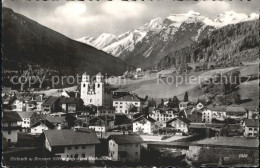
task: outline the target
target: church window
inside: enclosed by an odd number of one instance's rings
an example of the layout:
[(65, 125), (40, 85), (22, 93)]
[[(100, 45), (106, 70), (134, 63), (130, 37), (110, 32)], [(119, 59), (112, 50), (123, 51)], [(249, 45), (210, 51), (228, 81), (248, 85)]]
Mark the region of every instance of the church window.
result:
[(97, 86), (99, 89), (100, 85), (100, 84), (98, 84)]
[(85, 84), (83, 84), (83, 87), (85, 87)]
[(92, 99), (90, 99), (90, 102), (92, 102)]

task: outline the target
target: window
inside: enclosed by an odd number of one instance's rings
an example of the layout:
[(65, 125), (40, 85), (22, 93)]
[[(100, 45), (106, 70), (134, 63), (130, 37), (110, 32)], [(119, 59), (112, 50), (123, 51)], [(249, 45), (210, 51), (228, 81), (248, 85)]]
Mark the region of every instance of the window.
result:
[(82, 154), (82, 158), (85, 158), (85, 154)]
[(92, 102), (92, 99), (90, 99), (90, 102)]
[(85, 87), (85, 84), (83, 84), (83, 87)]
[(138, 156), (138, 152), (135, 152), (135, 156)]
[(115, 104), (118, 104), (118, 102), (115, 102)]
[(86, 146), (84, 145), (83, 144), (82, 149), (86, 149)]
[(68, 150), (71, 150), (71, 146), (70, 147), (69, 145)]
[(115, 146), (115, 144), (112, 145)]
[(97, 86), (99, 89), (100, 85), (100, 84), (98, 84)]
[(253, 129), (256, 131), (259, 129), (255, 128)]
[(120, 104), (123, 104), (121, 101)]
[(8, 139), (8, 143), (12, 142), (11, 141), (11, 139)]
[(252, 128), (249, 128), (249, 130), (252, 130)]

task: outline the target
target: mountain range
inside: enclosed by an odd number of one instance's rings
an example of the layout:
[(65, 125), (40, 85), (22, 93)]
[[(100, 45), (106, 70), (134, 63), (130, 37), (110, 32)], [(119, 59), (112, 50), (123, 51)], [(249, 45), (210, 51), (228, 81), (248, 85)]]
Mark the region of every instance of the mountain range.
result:
[(259, 15), (255, 13), (248, 15), (241, 13), (237, 13), (233, 11), (224, 12), (214, 19), (213, 20), (194, 11), (190, 11), (183, 14), (172, 14), (165, 18), (156, 18), (136, 29), (117, 36), (112, 34), (104, 33), (97, 37), (88, 36), (77, 39), (77, 41), (90, 45), (106, 52), (125, 61), (131, 65), (134, 65), (138, 67), (150, 67), (156, 64), (164, 57), (175, 51), (190, 45), (201, 40), (211, 33), (214, 30), (219, 29), (228, 25), (258, 19)]
[(120, 75), (127, 69), (127, 65), (124, 61), (96, 48), (71, 39), (34, 21), (20, 14), (16, 13), (11, 9), (7, 8), (2, 8), (2, 51), (3, 55), (2, 59), (3, 63), (3, 69), (11, 71), (19, 69), (16, 65), (21, 64), (36, 64), (46, 68), (57, 70), (62, 74), (71, 75), (80, 74), (86, 71), (88, 74), (93, 75), (100, 71), (109, 75)]

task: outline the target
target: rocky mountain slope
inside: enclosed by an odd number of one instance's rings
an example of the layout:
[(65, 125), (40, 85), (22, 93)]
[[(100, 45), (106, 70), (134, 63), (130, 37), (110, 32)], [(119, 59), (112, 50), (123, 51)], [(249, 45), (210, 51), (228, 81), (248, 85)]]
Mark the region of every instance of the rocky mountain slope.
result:
[(34, 21), (20, 14), (16, 13), (12, 10), (8, 8), (2, 8), (2, 34), (3, 70), (15, 70), (20, 69), (16, 66), (19, 64), (36, 64), (59, 71), (62, 74), (71, 75), (76, 73), (80, 74), (86, 71), (90, 74), (95, 74), (100, 71), (109, 75), (121, 75), (126, 70), (127, 64), (123, 61), (103, 51), (98, 50), (91, 46), (73, 40), (61, 34), (41, 25)]
[(158, 18), (154, 19), (137, 29), (122, 34), (118, 36), (110, 34), (103, 34), (96, 38), (91, 36), (89, 36), (78, 39), (81, 42), (86, 43), (113, 55), (122, 59), (135, 66), (148, 67), (153, 65), (165, 56), (174, 51), (190, 45), (194, 42), (199, 41), (207, 35), (213, 30), (220, 28), (229, 24), (235, 24), (241, 22), (258, 18), (258, 14), (253, 13), (249, 15), (232, 11), (225, 12), (219, 15), (216, 19), (212, 20), (194, 11), (189, 11), (188, 13), (182, 14), (172, 14), (165, 18)]

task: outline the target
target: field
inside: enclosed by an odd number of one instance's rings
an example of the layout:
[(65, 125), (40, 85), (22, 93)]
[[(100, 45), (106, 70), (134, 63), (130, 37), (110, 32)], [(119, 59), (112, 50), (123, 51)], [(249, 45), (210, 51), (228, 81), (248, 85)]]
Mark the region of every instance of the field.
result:
[[(132, 92), (137, 94), (141, 97), (145, 97), (147, 95), (154, 98), (158, 103), (162, 99), (167, 99), (176, 96), (181, 100), (182, 100), (185, 92), (187, 91), (189, 95), (190, 100), (196, 101), (198, 97), (202, 95), (202, 91), (198, 89), (200, 83), (209, 78), (214, 76), (217, 73), (225, 73), (236, 69), (240, 70), (241, 76), (245, 76), (253, 74), (258, 74), (258, 64), (251, 64), (240, 67), (234, 67), (204, 71), (196, 72), (192, 72), (187, 75), (177, 75), (176, 73), (172, 73), (169, 70), (168, 73), (164, 73), (163, 77), (160, 79), (156, 78), (160, 72), (153, 74), (149, 74), (143, 79), (134, 80), (130, 79), (117, 79), (117, 83), (112, 86), (118, 89), (118, 91), (127, 91)], [(239, 91), (241, 95), (242, 100), (244, 100), (241, 105), (250, 105), (248, 106), (255, 105), (258, 100), (258, 80), (254, 80), (256, 81), (251, 81), (247, 84), (241, 84)], [(248, 101), (250, 97), (252, 100)]]

